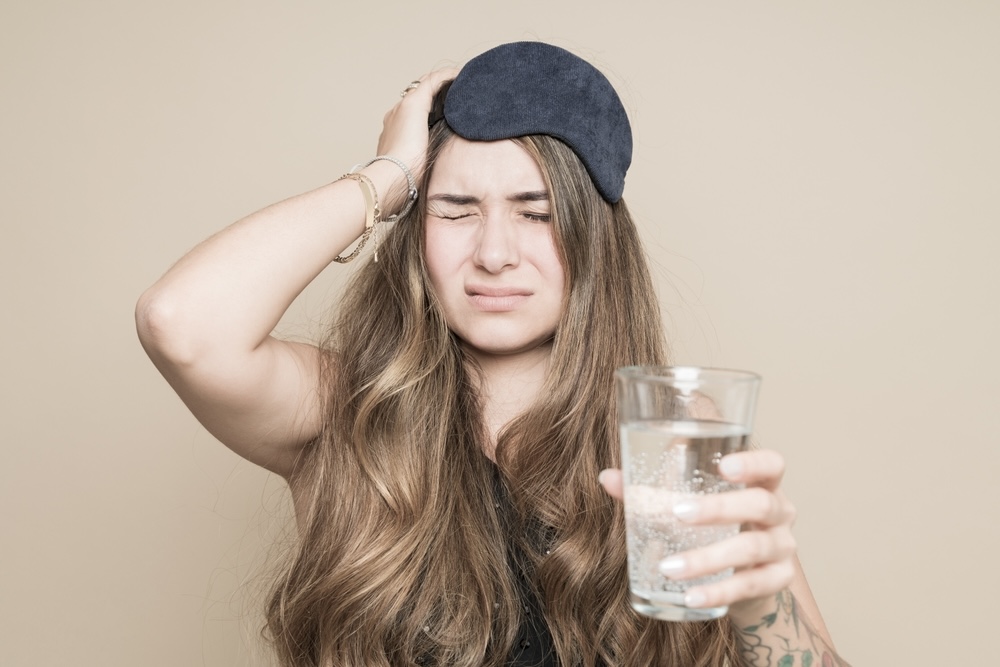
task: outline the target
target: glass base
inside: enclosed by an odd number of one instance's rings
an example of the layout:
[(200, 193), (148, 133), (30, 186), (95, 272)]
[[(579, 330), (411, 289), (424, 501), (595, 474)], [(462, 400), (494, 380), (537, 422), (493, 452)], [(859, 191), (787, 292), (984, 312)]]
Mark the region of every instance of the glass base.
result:
[(671, 594), (657, 595), (654, 600), (638, 595), (632, 591), (630, 598), (631, 605), (635, 610), (644, 615), (661, 620), (672, 621), (705, 621), (723, 617), (728, 611), (728, 606), (705, 608), (689, 608), (683, 605), (683, 596), (679, 594)]

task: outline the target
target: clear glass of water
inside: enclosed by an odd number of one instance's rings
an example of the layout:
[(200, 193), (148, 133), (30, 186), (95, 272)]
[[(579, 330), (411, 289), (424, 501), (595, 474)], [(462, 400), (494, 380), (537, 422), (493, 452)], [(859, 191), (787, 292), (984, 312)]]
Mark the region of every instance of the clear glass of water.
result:
[(740, 487), (722, 480), (717, 467), (723, 456), (747, 448), (761, 378), (751, 372), (686, 366), (665, 367), (633, 366), (616, 370), (631, 604), (639, 612), (655, 618), (674, 621), (707, 620), (725, 615), (729, 607), (687, 608), (683, 598), (690, 587), (710, 583), (732, 575), (732, 569), (708, 576), (684, 580), (670, 580), (658, 571), (659, 562), (672, 554), (707, 545), (739, 533), (739, 525), (693, 526), (674, 517), (673, 507), (693, 497), (729, 491)]

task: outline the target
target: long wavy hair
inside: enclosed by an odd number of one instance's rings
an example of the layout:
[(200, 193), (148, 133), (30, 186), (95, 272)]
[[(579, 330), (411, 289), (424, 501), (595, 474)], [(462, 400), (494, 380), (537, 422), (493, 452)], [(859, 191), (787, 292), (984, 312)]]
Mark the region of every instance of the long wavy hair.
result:
[[(623, 510), (597, 483), (598, 471), (620, 464), (612, 372), (625, 364), (664, 364), (667, 355), (660, 314), (637, 231), (623, 200), (612, 206), (601, 198), (576, 155), (560, 141), (544, 135), (515, 139), (539, 163), (551, 197), (554, 234), (566, 276), (564, 308), (554, 336), (547, 379), (534, 405), (499, 433), (494, 464), (483, 452), (486, 437), (476, 365), (449, 328), (432, 290), (424, 260), (424, 213), (419, 206), (384, 236), (377, 261), (362, 267), (348, 287), (324, 350), (325, 425), (319, 437), (304, 450), (291, 481), (296, 494), (300, 534), (296, 553), (277, 583), (267, 608), (267, 633), (284, 667), (394, 666), (398, 665), (499, 666), (506, 663), (524, 619), (524, 577), (539, 601), (561, 665), (739, 665), (733, 634), (726, 620), (693, 624), (656, 622), (634, 612), (629, 605)], [(443, 120), (433, 127), (423, 192), (437, 155), (454, 134)]]

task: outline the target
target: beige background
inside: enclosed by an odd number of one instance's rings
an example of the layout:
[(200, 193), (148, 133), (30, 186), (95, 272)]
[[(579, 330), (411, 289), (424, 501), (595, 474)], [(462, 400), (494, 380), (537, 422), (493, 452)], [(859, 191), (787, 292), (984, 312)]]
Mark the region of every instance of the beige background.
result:
[[(997, 618), (997, 449), (1000, 169), (1000, 4), (987, 0), (848, 0), (837, 2), (626, 2), (510, 0), (487, 7), (469, 2), (43, 2), (5, 2), (0, 10), (0, 288), (2, 292), (0, 522), (0, 665), (16, 667), (72, 664), (94, 666), (267, 665), (255, 642), (260, 621), (253, 592), (260, 565), (287, 514), (282, 484), (223, 449), (193, 420), (145, 358), (133, 333), (135, 297), (187, 249), (223, 225), (263, 205), (331, 180), (372, 154), (383, 113), (410, 79), (433, 67), (460, 62), (501, 41), (543, 38), (594, 60), (618, 86), (633, 119), (637, 149), (625, 192), (648, 241), (678, 361), (752, 368), (765, 375), (757, 436), (789, 459), (786, 489), (801, 510), (797, 533), (806, 570), (842, 653), (856, 665), (934, 665), (990, 662)], [(344, 269), (335, 267), (297, 303), (281, 328), (292, 336), (310, 335)]]

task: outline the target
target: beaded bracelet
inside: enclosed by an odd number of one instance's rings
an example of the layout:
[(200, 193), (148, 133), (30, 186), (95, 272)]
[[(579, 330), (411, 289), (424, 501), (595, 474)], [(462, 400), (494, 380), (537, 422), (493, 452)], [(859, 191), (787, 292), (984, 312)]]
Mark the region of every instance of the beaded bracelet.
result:
[(366, 210), (366, 217), (365, 228), (354, 250), (347, 256), (337, 255), (332, 261), (344, 264), (349, 262), (356, 258), (365, 245), (369, 237), (374, 234), (374, 261), (378, 261), (377, 255), (378, 241), (376, 226), (381, 220), (380, 206), (376, 190), (371, 180), (363, 174), (351, 172), (342, 176), (336, 180), (350, 179), (358, 182), (365, 200)]

